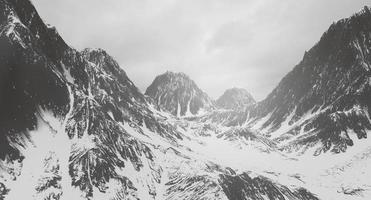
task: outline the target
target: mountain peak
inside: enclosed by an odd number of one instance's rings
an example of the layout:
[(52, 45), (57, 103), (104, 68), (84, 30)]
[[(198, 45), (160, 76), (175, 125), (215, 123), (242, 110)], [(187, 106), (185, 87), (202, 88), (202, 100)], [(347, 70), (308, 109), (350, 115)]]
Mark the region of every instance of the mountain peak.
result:
[(370, 7), (366, 5), (355, 15), (364, 15), (362, 14), (370, 15), (371, 14)]
[(146, 90), (145, 94), (153, 98), (154, 102), (164, 110), (167, 111), (176, 116), (187, 116), (194, 115), (198, 113), (203, 109), (209, 109), (213, 107), (213, 103), (209, 96), (198, 87), (197, 84), (184, 73), (180, 72), (176, 73), (174, 72), (168, 71), (156, 77), (150, 86)]
[(227, 109), (239, 109), (243, 108), (248, 105), (252, 104), (256, 102), (254, 98), (252, 96), (246, 89), (234, 87), (234, 88), (227, 89), (219, 98), (216, 102), (217, 106)]
[(125, 73), (120, 69), (119, 64), (115, 61), (113, 57), (109, 55), (106, 51), (100, 48), (85, 48), (81, 53), (86, 60), (92, 63), (96, 66), (101, 67), (105, 67), (109, 66), (108, 72), (109, 71), (118, 73), (118, 71), (122, 71), (121, 73)]
[(81, 53), (84, 54), (90, 54), (95, 53), (97, 54), (108, 55), (108, 54), (104, 49), (100, 48), (86, 48), (82, 50)]
[[(171, 79), (182, 79), (188, 82), (194, 82), (188, 75), (182, 72), (177, 72), (169, 71), (169, 70), (164, 73), (158, 76), (160, 76), (167, 77)], [(195, 82), (194, 84), (196, 84)]]
[(182, 72), (177, 72), (169, 71), (170, 70), (167, 71), (163, 74), (170, 76), (179, 76), (188, 77), (189, 79), (189, 76)]

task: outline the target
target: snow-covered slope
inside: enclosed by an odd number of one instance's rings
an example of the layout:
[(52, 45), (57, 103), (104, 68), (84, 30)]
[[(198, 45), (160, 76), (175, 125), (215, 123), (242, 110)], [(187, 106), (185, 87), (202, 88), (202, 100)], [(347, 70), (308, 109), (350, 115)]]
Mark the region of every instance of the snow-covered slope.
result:
[(147, 89), (145, 93), (147, 95), (153, 99), (156, 105), (158, 105), (161, 109), (170, 113), (177, 117), (184, 116), (189, 116), (196, 115), (214, 108), (214, 103), (207, 94), (202, 91), (196, 84), (194, 81), (189, 78), (185, 73), (180, 73), (168, 72), (165, 73), (156, 77), (152, 83)]

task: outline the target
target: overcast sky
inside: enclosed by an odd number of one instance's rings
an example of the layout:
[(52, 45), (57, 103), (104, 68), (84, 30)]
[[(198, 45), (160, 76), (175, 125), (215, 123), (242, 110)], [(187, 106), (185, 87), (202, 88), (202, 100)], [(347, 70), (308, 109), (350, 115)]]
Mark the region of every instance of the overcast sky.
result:
[(273, 89), (286, 73), (290, 71), (302, 58), (304, 51), (310, 49), (318, 40), (331, 23), (359, 11), (370, 0), (188, 0), (32, 0), (44, 21), (56, 27), (58, 31), (71, 46), (80, 50), (86, 47), (102, 48), (115, 58), (134, 83), (144, 92), (156, 75), (163, 73), (167, 70), (186, 73), (206, 92), (213, 98), (217, 98), (227, 89), (231, 87), (239, 87), (246, 88), (256, 99), (261, 100)]

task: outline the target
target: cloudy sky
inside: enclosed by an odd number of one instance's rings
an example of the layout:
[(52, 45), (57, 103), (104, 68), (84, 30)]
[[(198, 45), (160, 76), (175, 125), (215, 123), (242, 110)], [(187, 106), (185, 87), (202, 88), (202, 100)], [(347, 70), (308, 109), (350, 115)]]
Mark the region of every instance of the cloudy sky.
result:
[(168, 70), (186, 73), (206, 92), (213, 98), (217, 98), (227, 89), (231, 87), (242, 87), (250, 91), (256, 99), (261, 100), (272, 90), (285, 74), (291, 70), (302, 58), (304, 51), (310, 49), (318, 40), (331, 23), (359, 11), (363, 6), (369, 4), (368, 0), (186, 0), (44, 0), (32, 0), (41, 16), (46, 22), (55, 26), (64, 39), (72, 46), (80, 50), (86, 47), (103, 48), (116, 59), (136, 85), (144, 92), (155, 76)]

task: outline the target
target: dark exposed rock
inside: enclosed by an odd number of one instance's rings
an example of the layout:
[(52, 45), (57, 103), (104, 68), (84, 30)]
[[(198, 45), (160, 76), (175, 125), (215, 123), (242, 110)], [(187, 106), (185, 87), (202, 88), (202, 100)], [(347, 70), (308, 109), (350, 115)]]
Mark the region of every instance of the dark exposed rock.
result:
[(256, 200), (264, 199), (277, 200), (284, 200), (288, 199), (293, 200), (319, 200), (316, 196), (303, 188), (297, 188), (291, 189), (285, 186), (275, 183), (271, 180), (265, 177), (259, 176), (252, 178), (246, 173), (238, 175), (221, 175), (220, 181), (223, 189), (229, 200), (247, 200), (251, 199)]
[(31, 3), (27, 0), (23, 1), (9, 0), (10, 1), (1, 0), (0, 3), (0, 72), (0, 158), (4, 159), (5, 153), (10, 153), (10, 156), (19, 157), (18, 152), (8, 145), (7, 137), (26, 130), (32, 130), (36, 128), (36, 115), (38, 106), (48, 109), (53, 110), (56, 115), (63, 116), (68, 111), (68, 93), (67, 88), (60, 76), (61, 70), (57, 60), (57, 51), (59, 55), (68, 47), (55, 31), (47, 28), (38, 15)]
[(146, 90), (145, 94), (149, 96), (154, 100), (155, 104), (165, 111), (169, 112), (175, 116), (183, 116), (189, 114), (197, 114), (201, 109), (208, 110), (214, 107), (213, 101), (209, 98), (207, 94), (200, 89), (198, 87), (195, 82), (183, 73), (166, 72), (164, 74), (157, 76), (151, 85)]

